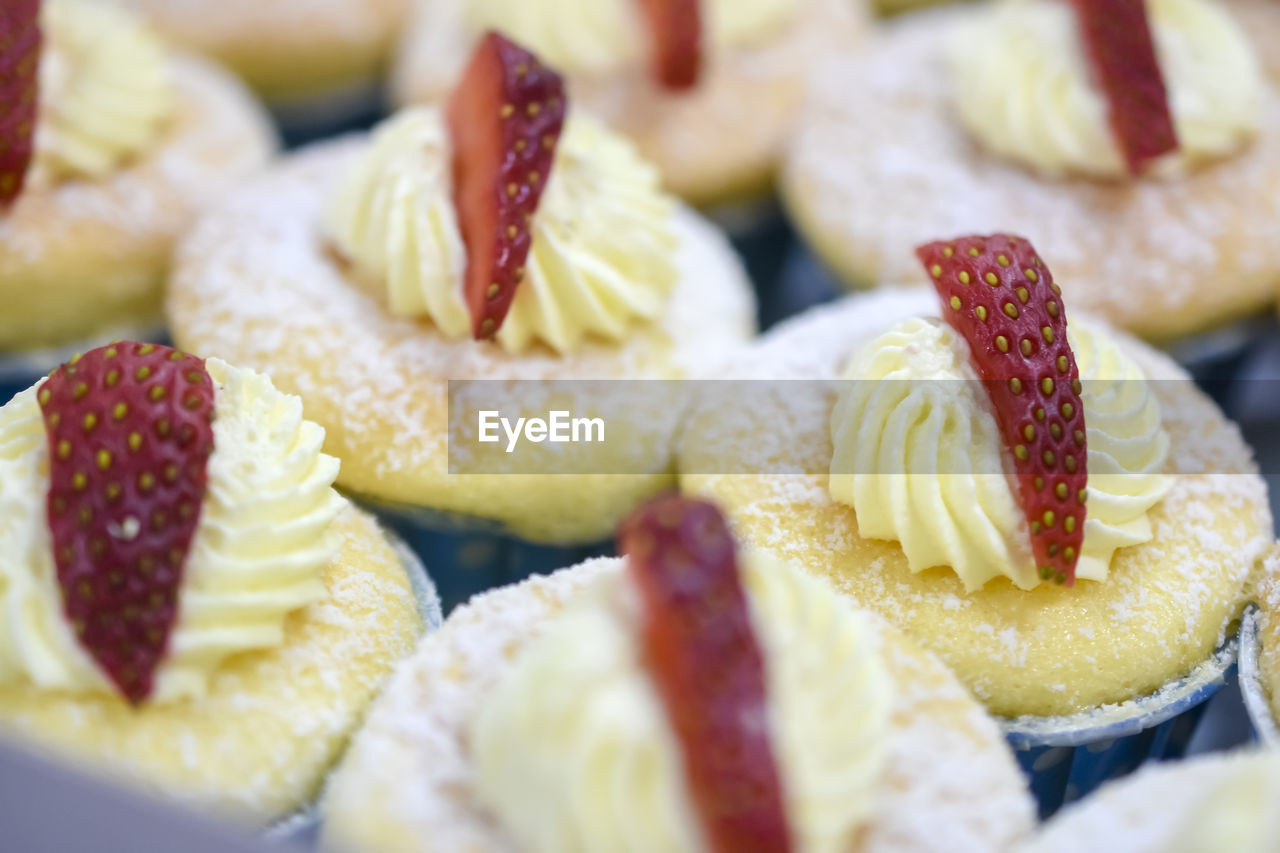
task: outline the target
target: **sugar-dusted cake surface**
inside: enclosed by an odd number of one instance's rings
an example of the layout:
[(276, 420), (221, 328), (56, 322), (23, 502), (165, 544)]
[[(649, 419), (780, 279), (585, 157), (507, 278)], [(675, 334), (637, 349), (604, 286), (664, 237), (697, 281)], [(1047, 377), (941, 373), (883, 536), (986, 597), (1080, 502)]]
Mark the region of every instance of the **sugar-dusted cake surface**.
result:
[[(326, 845), (382, 853), (409, 853), (432, 850), (512, 851), (520, 848), (477, 804), (473, 791), (474, 770), (468, 747), (468, 728), (478, 709), (523, 648), (548, 627), (575, 593), (604, 573), (620, 571), (622, 559), (606, 557), (479, 596), (460, 609), (400, 667), (328, 788), (322, 806)], [(949, 849), (968, 851), (1010, 850), (1022, 841), (1031, 824), (1030, 802), (1021, 777), (997, 727), (939, 662), (885, 622), (874, 620), (894, 689), (889, 755), (872, 817), (853, 849), (864, 851), (936, 850), (937, 838), (946, 837)]]
[[(1168, 466), (1173, 485), (1151, 512), (1152, 541), (1117, 551), (1106, 582), (1081, 581), (1069, 589), (1046, 584), (1025, 592), (1001, 577), (968, 594), (956, 574), (943, 567), (912, 573), (898, 543), (860, 538), (853, 509), (834, 500), (826, 488), (832, 451), (829, 422), (836, 389), (809, 384), (765, 389), (728, 419), (712, 405), (694, 414), (685, 430), (680, 458), (682, 488), (716, 500), (730, 517), (737, 536), (830, 581), (860, 604), (880, 613), (942, 659), (992, 712), (1002, 716), (1071, 714), (1143, 696), (1192, 671), (1227, 637), (1245, 605), (1249, 578), (1273, 536), (1265, 485), (1239, 432), (1172, 361), (1131, 338), (1115, 333), (1153, 383), (1171, 441)], [(857, 296), (792, 320), (767, 335), (732, 373), (748, 378), (835, 379), (858, 346), (903, 318), (937, 314), (936, 297), (922, 290)], [(747, 466), (765, 474), (739, 473)]]
[(987, 153), (965, 130), (955, 113), (946, 61), (948, 40), (959, 26), (984, 13), (982, 5), (958, 4), (891, 21), (865, 50), (845, 54), (815, 80), (814, 95), (793, 136), (780, 184), (786, 206), (808, 242), (851, 286), (868, 287), (919, 281), (913, 247), (945, 235), (1006, 231), (1026, 236), (1036, 245), (1065, 292), (1068, 304), (1149, 339), (1171, 339), (1264, 309), (1275, 300), (1280, 250), (1270, 225), (1280, 217), (1280, 95), (1267, 91), (1256, 138), (1242, 151), (1178, 179), (1123, 182), (1046, 178)]
[(334, 523), (344, 542), (325, 572), (326, 598), (288, 616), (283, 645), (267, 651), (245, 653), (227, 660), (213, 677), (208, 694), (200, 699), (133, 708), (114, 696), (66, 695), (25, 686), (0, 688), (0, 736), (8, 736), (128, 785), (251, 825), (266, 825), (310, 804), (394, 663), (411, 650), (422, 628), (411, 583), (400, 560), (373, 518), (349, 506)]
[(170, 60), (174, 113), (148, 151), (102, 181), (71, 181), (27, 193), (0, 218), (0, 322), (0, 351), (64, 344), (111, 329), (149, 330), (160, 323), (163, 287), (175, 242), (199, 211), (225, 191), (230, 184), (260, 168), (271, 155), (276, 143), (265, 112), (230, 74), (203, 60), (180, 56)]
[[(491, 342), (446, 339), (430, 322), (394, 317), (383, 296), (359, 285), (330, 250), (320, 222), (333, 187), (368, 143), (361, 137), (310, 148), (243, 189), (197, 227), (180, 251), (168, 304), (173, 336), (181, 346), (268, 373), (278, 388), (303, 397), (308, 415), (327, 429), (327, 451), (344, 461), (338, 485), (373, 499), (494, 520), (525, 539), (554, 542), (592, 542), (608, 536), (622, 516), (641, 499), (673, 485), (671, 451), (680, 409), (666, 396), (638, 395), (642, 409), (609, 421), (606, 445), (576, 473), (516, 477), (497, 473), (450, 473), (448, 380), (672, 379), (707, 372), (749, 338), (755, 323), (751, 288), (727, 241), (704, 220), (684, 208), (675, 214), (679, 278), (662, 315), (652, 323), (634, 326), (623, 345), (594, 341), (563, 357), (542, 346), (513, 356)], [(580, 414), (598, 401), (592, 386), (566, 387), (567, 410)]]
[(1273, 850), (1280, 825), (1273, 805), (1280, 788), (1280, 756), (1273, 750), (1218, 753), (1178, 762), (1150, 762), (1142, 770), (1111, 784), (1058, 813), (1026, 849), (1027, 853), (1063, 853), (1093, 850), (1123, 850), (1132, 853), (1192, 853), (1209, 850), (1258, 851)]

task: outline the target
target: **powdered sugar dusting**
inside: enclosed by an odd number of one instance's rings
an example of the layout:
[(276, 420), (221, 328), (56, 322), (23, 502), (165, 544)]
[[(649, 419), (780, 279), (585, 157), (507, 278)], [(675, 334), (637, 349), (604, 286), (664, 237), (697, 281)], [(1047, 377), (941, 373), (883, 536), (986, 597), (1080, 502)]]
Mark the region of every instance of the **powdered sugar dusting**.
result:
[[(519, 849), (475, 802), (467, 740), (470, 720), (521, 649), (548, 626), (575, 592), (605, 572), (619, 571), (621, 559), (600, 559), (482, 595), (460, 609), (399, 668), (335, 776), (324, 800), (326, 842), (386, 853), (431, 849), (491, 851)], [(937, 838), (947, 837), (949, 848), (974, 852), (1011, 849), (1031, 827), (1031, 804), (1018, 771), (995, 725), (937, 662), (876, 620), (895, 690), (889, 762), (872, 818), (857, 849), (869, 851), (936, 850)]]
[(0, 300), (6, 307), (0, 314), (0, 348), (23, 348), (79, 339), (110, 325), (150, 325), (158, 322), (163, 281), (174, 242), (200, 211), (236, 181), (265, 164), (274, 146), (273, 133), (261, 108), (226, 73), (198, 60), (178, 57), (170, 63), (174, 106), (165, 128), (141, 155), (99, 180), (74, 180), (28, 191), (0, 219)]
[(162, 236), (172, 241), (198, 209), (220, 193), (234, 180), (260, 167), (269, 156), (268, 143), (272, 136), (265, 114), (237, 87), (231, 87), (221, 72), (196, 59), (178, 58), (171, 61), (175, 110), (166, 133), (153, 142), (144, 158), (100, 181), (67, 181), (52, 189), (26, 194), (0, 221), (0, 276), (19, 264), (36, 264), (85, 229), (101, 222), (130, 237)]
[(965, 132), (951, 106), (943, 46), (958, 24), (983, 10), (969, 7), (922, 13), (885, 28), (875, 47), (835, 62), (817, 76), (813, 99), (789, 152), (783, 183), (788, 205), (817, 249), (848, 278), (865, 286), (920, 280), (912, 248), (927, 241), (961, 234), (1012, 231), (1033, 240), (1074, 306), (1102, 315), (1115, 324), (1151, 336), (1172, 336), (1259, 308), (1273, 300), (1280, 255), (1275, 223), (1280, 222), (1280, 95), (1267, 93), (1258, 138), (1242, 153), (1205, 168), (1185, 180), (1145, 180), (1113, 184), (1043, 179), (981, 151)]
[[(1185, 674), (1214, 651), (1245, 604), (1247, 578), (1273, 537), (1264, 484), (1239, 433), (1166, 357), (1122, 335), (1119, 342), (1152, 379), (1165, 379), (1155, 385), (1171, 441), (1169, 495), (1152, 510), (1153, 540), (1118, 552), (1106, 583), (1082, 582), (1070, 590), (1045, 585), (1026, 593), (999, 579), (968, 595), (956, 575), (943, 567), (912, 575), (897, 543), (860, 539), (853, 511), (830, 498), (824, 473), (832, 457), (828, 423), (836, 389), (801, 383), (727, 419), (717, 414), (712, 400), (689, 421), (679, 454), (683, 472), (725, 471), (732, 462), (795, 475), (682, 474), (682, 487), (709, 495), (726, 506), (738, 535), (828, 579), (863, 604), (889, 618), (948, 663), (993, 712), (1006, 716), (1067, 714), (1144, 695)], [(731, 371), (736, 377), (834, 379), (856, 347), (905, 316), (937, 314), (936, 297), (924, 291), (898, 291), (853, 298), (780, 325)]]
[[(1122, 850), (1128, 853), (1164, 853), (1171, 850), (1185, 851), (1217, 849), (1268, 849), (1275, 841), (1274, 797), (1280, 786), (1280, 760), (1275, 752), (1242, 752), (1216, 754), (1182, 762), (1147, 763), (1142, 770), (1107, 786), (1095, 794), (1059, 813), (1046, 827), (1043, 835), (1027, 848), (1027, 853), (1062, 853), (1089, 850)], [(1230, 842), (1243, 840), (1240, 836), (1207, 839), (1207, 826), (1219, 831), (1229, 825), (1266, 846), (1231, 847)]]

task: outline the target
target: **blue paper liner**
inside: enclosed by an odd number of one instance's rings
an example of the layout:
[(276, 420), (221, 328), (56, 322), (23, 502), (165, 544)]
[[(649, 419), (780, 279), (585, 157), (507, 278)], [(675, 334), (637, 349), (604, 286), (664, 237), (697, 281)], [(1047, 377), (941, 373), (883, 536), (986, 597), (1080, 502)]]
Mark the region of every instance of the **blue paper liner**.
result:
[[(444, 620), (441, 602), (432, 578), (423, 563), (409, 546), (396, 533), (383, 529), (393, 550), (401, 560), (411, 584), (423, 626), (424, 635), (438, 629)], [(319, 820), (319, 795), (310, 805), (275, 823), (263, 832), (263, 837), (269, 841), (288, 844), (295, 849), (313, 849), (318, 838)], [(335, 769), (340, 761), (334, 764)]]
[(268, 102), (267, 107), (271, 112), (286, 148), (291, 149), (348, 132), (364, 130), (372, 127), (388, 115), (390, 109), (386, 101), (384, 86), (380, 79), (366, 79), (339, 86), (314, 95)]
[(708, 209), (702, 212), (724, 231), (747, 271), (756, 296), (758, 325), (761, 330), (766, 330), (777, 323), (818, 304), (833, 300), (840, 293), (817, 269), (795, 264), (797, 241), (795, 233), (776, 200), (770, 198), (735, 206)]
[(25, 353), (0, 354), (0, 405), (4, 405), (17, 394), (30, 387), (76, 352), (72, 351), (55, 350), (45, 350), (37, 352)]
[(1254, 605), (1250, 605), (1242, 618), (1239, 639), (1239, 685), (1243, 701), (1253, 732), (1254, 739), (1266, 746), (1280, 745), (1280, 733), (1258, 665), (1258, 656), (1261, 649), (1259, 631), (1260, 613)]
[(587, 544), (555, 545), (533, 543), (512, 534), (496, 521), (381, 500), (353, 494), (351, 498), (379, 516), (384, 524), (394, 529), (429, 566), (446, 614), (479, 592), (517, 582), (535, 574), (548, 574), (592, 557), (612, 555), (614, 548), (612, 539)]
[(1213, 656), (1187, 676), (1170, 683), (1149, 696), (1079, 714), (1056, 717), (1019, 717), (999, 721), (1035, 796), (1041, 818), (1047, 818), (1064, 805), (1084, 797), (1104, 783), (1132, 772), (1147, 760), (1181, 759), (1201, 718), (1207, 701), (1221, 688), (1237, 657), (1238, 639), (1233, 635), (1216, 650)]

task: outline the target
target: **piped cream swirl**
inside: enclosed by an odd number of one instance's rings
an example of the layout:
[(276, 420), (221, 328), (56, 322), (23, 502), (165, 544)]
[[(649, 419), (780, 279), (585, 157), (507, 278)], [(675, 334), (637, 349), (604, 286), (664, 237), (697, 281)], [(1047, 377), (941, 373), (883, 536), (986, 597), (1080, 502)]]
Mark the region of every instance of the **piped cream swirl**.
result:
[[(215, 386), (214, 452), (208, 462), (208, 488), (185, 567), (176, 623), (149, 702), (163, 702), (203, 695), (218, 666), (231, 655), (281, 645), (286, 615), (324, 597), (323, 571), (341, 545), (329, 525), (345, 503), (332, 488), (340, 464), (321, 452), (325, 430), (302, 417), (301, 400), (278, 392), (265, 376), (211, 359), (205, 363)], [(78, 692), (114, 692), (78, 641), (63, 615), (44, 500), (48, 487), (48, 450), (35, 386), (0, 408), (0, 685), (28, 683), (41, 688)]]
[(1257, 753), (1237, 759), (1229, 775), (1221, 774), (1218, 779), (1208, 783), (1187, 774), (1186, 783), (1198, 785), (1204, 793), (1196, 798), (1189, 809), (1170, 816), (1178, 830), (1170, 835), (1169, 853), (1200, 853), (1207, 850), (1229, 850), (1235, 853), (1267, 853), (1274, 850), (1280, 833), (1280, 813), (1273, 807), (1280, 794), (1280, 757), (1274, 751)]
[[(495, 338), (505, 350), (518, 354), (539, 342), (561, 353), (576, 350), (588, 337), (621, 341), (633, 325), (659, 316), (678, 275), (671, 259), (678, 241), (673, 226), (674, 202), (660, 191), (657, 171), (639, 158), (630, 144), (591, 119), (578, 116), (567, 120), (550, 178), (534, 218), (531, 251), (514, 302)], [(462, 289), (466, 257), (452, 201), (448, 135), (439, 112), (432, 108), (403, 111), (376, 130), (369, 148), (335, 193), (328, 214), (328, 231), (338, 250), (351, 261), (356, 275), (386, 292), (388, 308), (399, 316), (429, 318), (446, 338), (469, 338), (472, 328)]]
[(34, 186), (48, 186), (64, 180), (102, 178), (145, 150), (159, 135), (173, 105), (166, 50), (156, 35), (126, 12), (103, 3), (84, 0), (52, 0), (43, 7), (44, 48), (39, 71), (40, 97), (31, 180)]
[[(471, 731), (478, 797), (523, 848), (535, 851), (608, 850), (700, 851), (705, 847), (689, 793), (681, 752), (641, 657), (636, 597), (625, 574), (606, 578), (571, 604), (554, 626), (522, 653), (483, 708)], [(863, 615), (821, 583), (765, 556), (753, 553), (743, 563), (754, 625), (765, 656), (772, 746), (798, 848), (805, 851), (845, 851), (872, 810), (884, 760), (892, 686), (877, 649), (879, 640)]]
[[(1078, 174), (1101, 178), (1122, 178), (1128, 171), (1110, 127), (1106, 97), (1094, 84), (1071, 4), (1050, 0), (1002, 0), (955, 31), (948, 49), (955, 108), (968, 131), (990, 152), (1050, 176)], [(1201, 164), (1232, 154), (1254, 137), (1260, 126), (1264, 79), (1250, 43), (1225, 8), (1209, 0), (1148, 0), (1147, 7), (1180, 148), (1155, 166), (1157, 174), (1183, 174)]]
[[(568, 73), (603, 74), (644, 63), (649, 51), (650, 38), (639, 0), (470, 0), (465, 5), (465, 20), (474, 33), (496, 28), (537, 53), (548, 64)], [(704, 25), (707, 41), (713, 51), (748, 46), (773, 36), (797, 14), (799, 3), (794, 0), (703, 0)]]
[[(1001, 575), (1027, 590), (1041, 582), (1030, 554), (1027, 526), (1009, 476), (1013, 469), (984, 389), (972, 366), (966, 341), (941, 321), (916, 318), (901, 323), (867, 344), (848, 364), (843, 378), (848, 380), (830, 417), (833, 446), (829, 488), (834, 499), (854, 508), (861, 536), (900, 542), (912, 572), (945, 565), (953, 569), (970, 591)], [(1083, 384), (1082, 398), (1088, 443), (1088, 492), (1083, 544), (1076, 577), (1105, 581), (1115, 550), (1152, 539), (1148, 512), (1167, 492), (1168, 433), (1162, 428), (1159, 403), (1140, 368), (1108, 333), (1075, 321), (1068, 332)]]

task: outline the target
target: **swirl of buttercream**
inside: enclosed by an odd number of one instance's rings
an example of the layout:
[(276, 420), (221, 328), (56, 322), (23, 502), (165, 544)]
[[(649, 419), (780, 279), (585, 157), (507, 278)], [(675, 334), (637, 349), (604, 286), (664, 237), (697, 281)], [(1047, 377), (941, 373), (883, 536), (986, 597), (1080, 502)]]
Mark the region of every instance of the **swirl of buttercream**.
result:
[[(1071, 4), (1050, 0), (1003, 0), (957, 29), (948, 48), (954, 105), (965, 127), (987, 150), (1049, 176), (1079, 174), (1102, 178), (1122, 178), (1128, 171), (1110, 126), (1105, 96), (1095, 85)], [(1183, 174), (1201, 164), (1232, 154), (1254, 136), (1260, 125), (1264, 78), (1247, 38), (1226, 10), (1210, 0), (1148, 0), (1147, 8), (1180, 149), (1155, 166), (1157, 175)]]
[(160, 134), (173, 106), (166, 48), (151, 30), (122, 10), (102, 3), (83, 0), (52, 0), (44, 5), (42, 22), (45, 38), (39, 73), (39, 107), (32, 175), (32, 185), (45, 186), (69, 179), (94, 179), (103, 177), (146, 149)]
[[(622, 340), (633, 323), (652, 320), (660, 314), (677, 277), (671, 258), (677, 241), (673, 225), (674, 202), (660, 191), (657, 171), (639, 159), (630, 144), (591, 119), (578, 116), (567, 120), (548, 183), (533, 221), (532, 243), (525, 276), (495, 340), (509, 352), (518, 353), (539, 342), (559, 352), (572, 352), (590, 336), (611, 341)], [(386, 292), (389, 310), (400, 316), (429, 318), (443, 335), (453, 338), (470, 337), (471, 326), (462, 286), (466, 257), (452, 201), (448, 134), (439, 112), (431, 108), (404, 111), (377, 129), (368, 149), (340, 186), (328, 211), (328, 230), (338, 250), (353, 263), (354, 273)]]
[[(916, 318), (897, 325), (867, 344), (851, 361), (830, 422), (834, 449), (828, 487), (834, 499), (854, 508), (861, 536), (899, 542), (913, 572), (944, 565), (953, 569), (970, 591), (1001, 575), (1027, 590), (1041, 582), (1030, 553), (1027, 526), (1010, 479), (1012, 468), (984, 387), (971, 364), (968, 346), (950, 327), (939, 321)], [(1107, 332), (1076, 321), (1068, 331), (1083, 385), (1082, 400), (1088, 440), (1087, 514), (1076, 577), (1105, 581), (1115, 549), (1151, 540), (1148, 513), (1170, 486), (1164, 471), (1169, 445), (1157, 399), (1139, 367)]]
[[(648, 54), (649, 37), (638, 0), (470, 0), (465, 6), (465, 20), (474, 33), (496, 28), (532, 50), (551, 66), (569, 73), (604, 74), (642, 63)], [(747, 46), (773, 35), (797, 13), (799, 5), (795, 0), (708, 0), (703, 5), (704, 27), (709, 45), (714, 51)]]
[[(556, 624), (519, 656), (475, 721), (471, 734), (479, 799), (525, 849), (534, 850), (644, 850), (699, 851), (705, 847), (689, 793), (680, 748), (644, 664), (639, 643), (637, 599), (626, 575), (609, 576), (572, 603)], [(879, 654), (879, 641), (866, 618), (825, 585), (761, 554), (750, 554), (742, 563), (753, 621), (765, 658), (771, 740), (798, 849), (809, 851), (843, 851), (874, 808), (875, 792), (886, 755), (892, 685)]]
[(1276, 838), (1280, 836), (1280, 815), (1273, 806), (1280, 793), (1280, 757), (1273, 751), (1239, 755), (1228, 774), (1219, 773), (1218, 778), (1211, 781), (1193, 777), (1188, 773), (1184, 781), (1202, 792), (1185, 811), (1180, 810), (1173, 818), (1179, 830), (1170, 835), (1169, 853), (1194, 853), (1207, 850), (1230, 850), (1234, 853), (1266, 853), (1275, 849)]
[[(325, 430), (302, 417), (301, 400), (278, 392), (265, 376), (211, 359), (205, 365), (215, 385), (214, 452), (208, 460), (208, 488), (184, 569), (176, 623), (149, 702), (165, 702), (203, 694), (221, 662), (232, 655), (281, 645), (286, 615), (326, 596), (322, 573), (341, 545), (329, 525), (345, 503), (332, 488), (340, 463), (321, 452)], [(48, 488), (48, 449), (35, 386), (0, 408), (0, 615), (0, 684), (31, 683), (41, 688), (80, 692), (111, 692), (110, 684), (79, 644), (63, 613), (44, 501)]]

